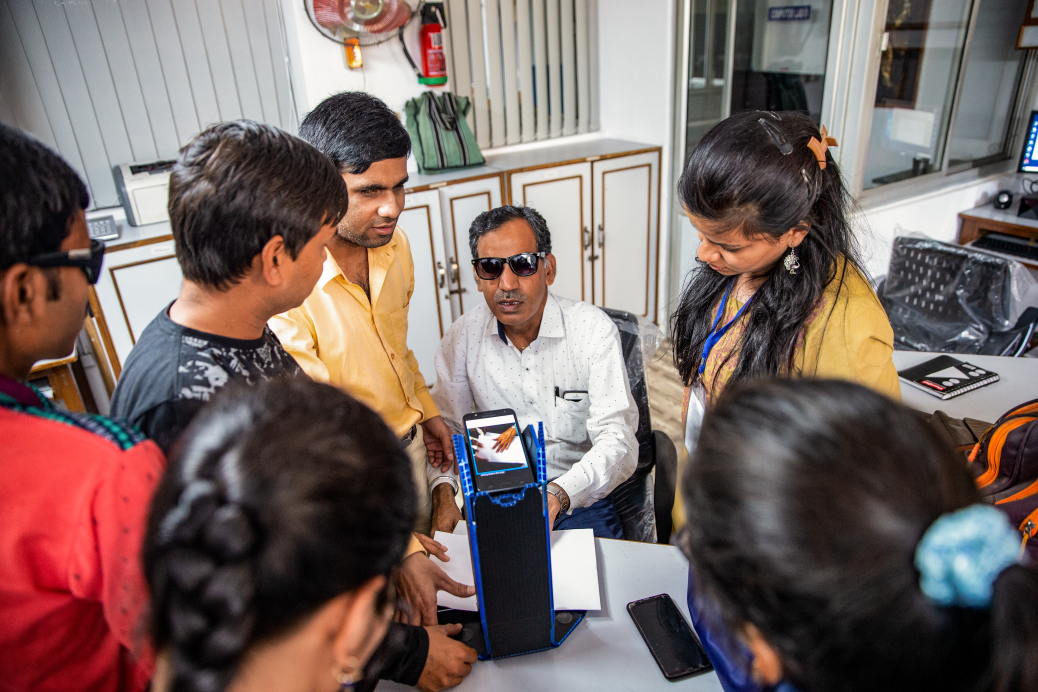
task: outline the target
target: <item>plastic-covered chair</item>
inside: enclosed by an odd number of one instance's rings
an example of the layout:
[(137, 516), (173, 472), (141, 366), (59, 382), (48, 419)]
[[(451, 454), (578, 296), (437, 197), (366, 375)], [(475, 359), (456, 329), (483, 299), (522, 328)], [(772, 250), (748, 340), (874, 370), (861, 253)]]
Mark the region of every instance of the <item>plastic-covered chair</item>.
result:
[[(673, 506), (676, 477), (677, 453), (674, 444), (664, 432), (652, 429), (644, 366), (646, 353), (654, 353), (662, 335), (655, 325), (639, 320), (638, 316), (628, 312), (603, 308), (620, 331), (621, 345), (632, 393), (639, 409), (639, 424), (636, 435), (639, 445), (638, 465), (632, 476), (617, 487), (610, 495), (622, 521), (626, 540), (668, 543), (671, 531), (671, 511)], [(654, 485), (652, 471), (656, 468)]]
[(896, 349), (953, 353), (1016, 356), (1024, 351), (1034, 331), (1038, 310), (1028, 309), (1015, 321), (1011, 318), (1033, 282), (1025, 268), (1015, 261), (965, 246), (949, 244), (921, 237), (903, 236), (894, 239), (888, 275), (879, 288), (878, 293), (893, 328)]

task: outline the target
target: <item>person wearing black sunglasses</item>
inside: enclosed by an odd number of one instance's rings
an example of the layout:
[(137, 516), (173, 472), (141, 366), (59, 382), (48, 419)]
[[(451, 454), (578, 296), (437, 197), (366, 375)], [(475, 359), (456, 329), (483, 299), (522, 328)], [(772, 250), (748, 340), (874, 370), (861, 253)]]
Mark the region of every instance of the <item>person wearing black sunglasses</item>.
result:
[(86, 186), (69, 164), (34, 138), (0, 123), (0, 463), (0, 641), (0, 678), (9, 689), (144, 690), (153, 668), (136, 640), (136, 619), (148, 600), (137, 552), (143, 534), (148, 503), (166, 464), (160, 449), (128, 424), (93, 414), (66, 411), (57, 407), (26, 380), (35, 361), (69, 356), (86, 317), (89, 286), (99, 275), (104, 246), (89, 239), (84, 212), (90, 200)]
[[(543, 421), (545, 429), (549, 485), (548, 503), (551, 525), (556, 529), (592, 528), (598, 537), (624, 538), (623, 529), (609, 493), (632, 474), (636, 466), (638, 413), (627, 379), (617, 328), (602, 310), (592, 305), (555, 296), (549, 290), (557, 273), (547, 224), (538, 212), (527, 207), (503, 206), (479, 215), (468, 232), (477, 284), (486, 301), (456, 320), (440, 344), (435, 357), (437, 383), (431, 391), (445, 421), (457, 431), (466, 412), (509, 408), (515, 411), (522, 426)], [(434, 529), (452, 531), (461, 517), (454, 500), (458, 482), (447, 464), (429, 469), (434, 505)], [(514, 442), (503, 434), (495, 443), (496, 452)]]

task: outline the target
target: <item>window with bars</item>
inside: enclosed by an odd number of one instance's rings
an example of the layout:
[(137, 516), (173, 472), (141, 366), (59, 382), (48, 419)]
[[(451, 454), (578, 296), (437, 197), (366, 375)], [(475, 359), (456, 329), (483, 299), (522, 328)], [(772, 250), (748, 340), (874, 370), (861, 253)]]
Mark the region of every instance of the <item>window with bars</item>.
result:
[(468, 118), (481, 148), (497, 147), (589, 132), (599, 129), (597, 80), (591, 57), (597, 54), (597, 33), (595, 29), (594, 4), (588, 0), (446, 0), (449, 40), (448, 57), (452, 88), (457, 95), (471, 98), (472, 104)]
[(70, 3), (50, 0), (0, 0), (0, 120), (30, 132), (61, 153), (89, 184), (93, 208), (119, 205), (111, 167), (124, 163), (173, 158), (181, 146), (211, 123), (244, 117), (269, 123), (295, 133), (297, 123), (290, 83), (278, 0), (88, 0)]

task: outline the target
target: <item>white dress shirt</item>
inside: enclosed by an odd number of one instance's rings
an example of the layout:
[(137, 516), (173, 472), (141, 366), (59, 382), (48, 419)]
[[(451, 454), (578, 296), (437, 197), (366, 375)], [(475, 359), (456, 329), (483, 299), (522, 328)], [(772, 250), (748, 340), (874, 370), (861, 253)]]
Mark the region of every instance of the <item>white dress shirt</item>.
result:
[[(618, 331), (609, 316), (595, 306), (549, 294), (537, 338), (522, 352), (509, 341), (485, 302), (455, 320), (434, 354), (437, 382), (430, 391), (444, 420), (457, 433), (462, 433), (462, 417), (469, 412), (509, 408), (515, 411), (522, 430), (528, 424), (544, 423), (548, 478), (567, 491), (573, 508), (588, 506), (603, 498), (632, 474), (637, 465), (638, 445), (635, 435), (639, 418), (636, 404), (631, 394)], [(430, 480), (443, 475), (439, 470), (430, 468)]]

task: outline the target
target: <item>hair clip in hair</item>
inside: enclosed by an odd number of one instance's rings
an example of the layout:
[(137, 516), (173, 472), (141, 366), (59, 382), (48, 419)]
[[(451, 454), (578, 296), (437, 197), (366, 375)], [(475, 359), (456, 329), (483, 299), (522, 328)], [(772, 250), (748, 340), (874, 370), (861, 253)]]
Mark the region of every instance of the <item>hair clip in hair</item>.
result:
[(779, 129), (772, 123), (763, 118), (759, 118), (758, 121), (773, 143), (779, 150), (782, 155), (788, 155), (792, 153), (793, 147)]
[(1005, 514), (992, 506), (978, 503), (940, 516), (925, 532), (916, 549), (914, 562), (920, 574), (920, 589), (930, 600), (941, 606), (962, 606), (974, 608), (986, 608), (991, 602), (994, 581), (1003, 570), (1020, 561), (1022, 550), (1018, 534), (1009, 523)]
[(824, 125), (820, 127), (821, 140), (812, 136), (807, 145), (814, 153), (818, 162), (820, 170), (824, 170), (827, 164), (826, 159), (826, 154), (829, 147), (837, 147), (838, 144), (836, 139), (828, 135)]

